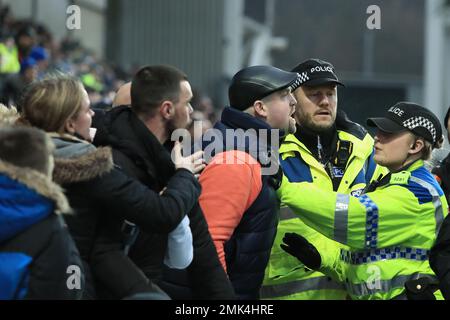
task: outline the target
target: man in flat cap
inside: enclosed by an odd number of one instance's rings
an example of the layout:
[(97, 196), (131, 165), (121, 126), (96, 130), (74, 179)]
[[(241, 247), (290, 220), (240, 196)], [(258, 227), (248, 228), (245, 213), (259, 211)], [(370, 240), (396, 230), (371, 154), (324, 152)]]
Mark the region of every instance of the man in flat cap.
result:
[[(293, 183), (311, 182), (324, 190), (336, 191), (342, 194), (360, 195), (365, 186), (378, 177), (384, 169), (376, 165), (373, 159), (374, 151), (372, 138), (363, 127), (350, 121), (343, 111), (337, 109), (338, 99), (337, 86), (343, 86), (339, 80), (331, 63), (318, 59), (307, 59), (292, 70), (299, 73), (299, 88), (294, 92), (297, 102), (295, 117), (297, 124), (297, 131), (285, 139), (280, 149), (281, 166), (286, 177)], [(347, 293), (343, 284), (333, 280), (333, 267), (339, 257), (341, 245), (325, 237), (305, 224), (285, 206), (280, 209), (280, 221), (276, 238), (272, 251), (261, 293), (263, 299), (300, 300), (337, 300), (346, 299)], [(295, 251), (302, 253), (304, 265), (284, 250), (293, 242), (301, 248)], [(345, 223), (345, 216), (339, 212), (335, 212), (339, 218), (335, 221)], [(292, 240), (290, 233), (297, 233), (303, 237)], [(321, 210), (321, 199), (317, 199), (317, 211)], [(346, 236), (335, 234), (335, 240)], [(298, 197), (308, 197), (311, 195), (299, 194)]]
[[(280, 137), (295, 132), (295, 120), (291, 117), (295, 110), (296, 100), (292, 94), (299, 82), (297, 73), (283, 71), (272, 66), (256, 66), (243, 69), (234, 76), (229, 88), (229, 98), (231, 107), (225, 108), (219, 122), (203, 138), (203, 145), (208, 165), (200, 177), (200, 182), (203, 190), (199, 201), (206, 219), (221, 262), (231, 281), (238, 299), (258, 299), (260, 289), (276, 232), (278, 220), (279, 204), (275, 192), (281, 173), (278, 163), (277, 150)], [(210, 152), (211, 146), (215, 146), (214, 151)], [(214, 135), (214, 143), (210, 138)]]

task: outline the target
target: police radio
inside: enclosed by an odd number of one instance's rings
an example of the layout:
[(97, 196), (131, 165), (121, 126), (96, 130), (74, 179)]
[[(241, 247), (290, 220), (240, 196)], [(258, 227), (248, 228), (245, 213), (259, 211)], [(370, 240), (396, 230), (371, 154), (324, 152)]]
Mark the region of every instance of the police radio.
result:
[(353, 143), (349, 141), (344, 141), (338, 140), (337, 145), (336, 153), (335, 157), (333, 161), (333, 164), (337, 167), (345, 168), (350, 157), (353, 151)]

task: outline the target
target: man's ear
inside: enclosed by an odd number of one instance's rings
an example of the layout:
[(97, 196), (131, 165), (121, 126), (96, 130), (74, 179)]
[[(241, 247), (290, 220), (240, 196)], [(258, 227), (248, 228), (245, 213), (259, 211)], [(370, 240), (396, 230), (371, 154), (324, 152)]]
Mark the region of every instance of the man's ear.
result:
[(267, 105), (262, 101), (260, 100), (258, 100), (254, 102), (253, 107), (255, 114), (255, 116), (260, 117), (266, 119), (268, 115), (267, 112)]
[(170, 101), (164, 101), (159, 108), (161, 116), (164, 118), (162, 119), (170, 120), (174, 117), (175, 111), (173, 103)]
[(409, 151), (410, 154), (413, 155), (414, 155), (420, 152), (425, 146), (425, 145), (424, 141), (420, 139), (416, 139), (416, 140)]

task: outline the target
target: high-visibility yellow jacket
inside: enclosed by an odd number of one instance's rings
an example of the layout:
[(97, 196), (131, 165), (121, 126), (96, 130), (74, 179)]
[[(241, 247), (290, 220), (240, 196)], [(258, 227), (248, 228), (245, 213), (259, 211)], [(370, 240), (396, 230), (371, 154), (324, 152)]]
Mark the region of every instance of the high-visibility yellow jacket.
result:
[(320, 232), (328, 238), (339, 242), (350, 248), (341, 250), (339, 261), (334, 267), (335, 277), (345, 283), (351, 299), (392, 299), (403, 295), (405, 290), (404, 285), (406, 281), (424, 277), (435, 277), (429, 265), (428, 255), (435, 241), (443, 220), (447, 214), (448, 205), (442, 190), (434, 178), (420, 159), (403, 171), (391, 175), (386, 184), (380, 186), (373, 191), (358, 197), (322, 189), (311, 183), (290, 183), (285, 176), (278, 192), (281, 201), (290, 207), (307, 225)]
[[(343, 283), (335, 280), (334, 267), (338, 262), (342, 245), (327, 238), (308, 226), (285, 206), (280, 213), (280, 222), (278, 226), (276, 239), (272, 249), (270, 260), (266, 270), (264, 284), (261, 290), (261, 298), (266, 299), (315, 300), (341, 300), (347, 298), (347, 293)], [(388, 171), (384, 168), (377, 166), (373, 160), (373, 139), (363, 128), (358, 125), (351, 123), (344, 129), (338, 128), (338, 136), (340, 141), (350, 141), (353, 145), (353, 149), (339, 187), (337, 191), (343, 194), (350, 194), (359, 195), (368, 183)], [(320, 189), (333, 192), (333, 184), (331, 178), (322, 165), (315, 158), (305, 145), (294, 136), (290, 134), (285, 140), (280, 149), (281, 165), (286, 176), (292, 184), (309, 182)], [(283, 251), (280, 247), (283, 237), (286, 232), (294, 232), (300, 234), (316, 247), (322, 256), (323, 273), (309, 270), (295, 258)], [(319, 204), (311, 202), (311, 210), (320, 210)], [(297, 197), (310, 197), (306, 194), (299, 193)], [(316, 203), (321, 199), (314, 198)]]
[(0, 73), (4, 74), (8, 74), (17, 73), (20, 71), (20, 65), (18, 57), (18, 51), (17, 47), (8, 48), (5, 44), (1, 43), (0, 44)]

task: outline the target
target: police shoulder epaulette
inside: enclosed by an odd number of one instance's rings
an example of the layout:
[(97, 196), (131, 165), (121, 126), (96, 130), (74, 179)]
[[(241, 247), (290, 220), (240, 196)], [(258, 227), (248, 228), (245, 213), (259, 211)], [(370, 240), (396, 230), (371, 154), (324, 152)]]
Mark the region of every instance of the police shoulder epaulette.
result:
[(409, 181), (411, 177), (411, 172), (405, 171), (401, 171), (403, 172), (393, 173), (391, 176), (390, 180), (390, 184), (397, 184), (404, 185), (408, 184)]
[(296, 153), (292, 151), (286, 151), (288, 152), (283, 152), (281, 155), (283, 160), (287, 159), (288, 158), (295, 157), (296, 155)]

